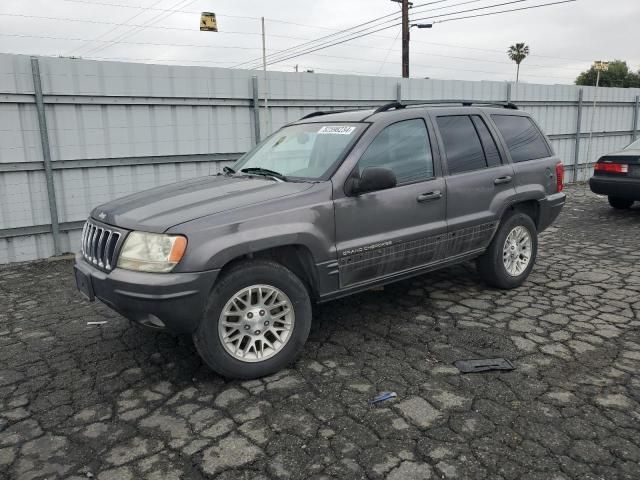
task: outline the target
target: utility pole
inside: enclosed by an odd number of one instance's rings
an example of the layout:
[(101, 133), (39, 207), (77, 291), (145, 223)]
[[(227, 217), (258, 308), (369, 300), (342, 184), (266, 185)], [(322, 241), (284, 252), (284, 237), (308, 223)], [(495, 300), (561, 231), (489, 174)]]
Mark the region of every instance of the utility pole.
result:
[(409, 78), (409, 43), (410, 39), (409, 26), (409, 0), (402, 0), (402, 78)]
[(600, 72), (608, 70), (608, 62), (596, 61), (593, 66), (597, 73), (594, 93), (590, 128), (586, 156), (585, 165), (585, 169), (588, 168), (589, 160), (592, 144), (592, 139), (595, 122), (597, 100), (598, 86), (599, 88)]
[(265, 87), (264, 96), (265, 113), (266, 123), (267, 136), (271, 134), (271, 130), (269, 114), (268, 109), (268, 96), (269, 86), (267, 72), (266, 49), (265, 21), (264, 17), (261, 17), (262, 35), (262, 42), (263, 64), (263, 70)]
[(391, 0), (392, 2), (401, 4), (402, 22), (402, 78), (409, 78), (409, 62), (410, 56), (409, 52), (410, 34), (410, 28), (415, 26), (419, 28), (432, 28), (433, 23), (427, 24), (417, 24), (409, 25), (409, 10), (414, 4), (408, 0)]

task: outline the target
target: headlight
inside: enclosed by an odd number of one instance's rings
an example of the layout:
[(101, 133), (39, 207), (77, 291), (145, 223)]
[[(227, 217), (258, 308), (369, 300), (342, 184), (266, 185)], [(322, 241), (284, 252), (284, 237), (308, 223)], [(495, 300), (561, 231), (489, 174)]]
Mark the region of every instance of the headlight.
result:
[(182, 258), (186, 249), (187, 240), (184, 236), (147, 233), (134, 231), (128, 235), (122, 248), (119, 256), (117, 266), (125, 269), (149, 272), (170, 272), (174, 267)]

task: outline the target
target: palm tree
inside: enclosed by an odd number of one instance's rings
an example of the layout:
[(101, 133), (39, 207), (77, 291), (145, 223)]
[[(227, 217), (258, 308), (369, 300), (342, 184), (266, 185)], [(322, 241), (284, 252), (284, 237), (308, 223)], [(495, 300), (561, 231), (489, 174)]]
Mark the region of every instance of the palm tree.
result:
[(517, 64), (517, 68), (516, 83), (517, 85), (519, 78), (519, 73), (520, 63), (528, 56), (529, 52), (529, 47), (524, 43), (517, 43), (509, 47), (507, 51), (508, 57)]

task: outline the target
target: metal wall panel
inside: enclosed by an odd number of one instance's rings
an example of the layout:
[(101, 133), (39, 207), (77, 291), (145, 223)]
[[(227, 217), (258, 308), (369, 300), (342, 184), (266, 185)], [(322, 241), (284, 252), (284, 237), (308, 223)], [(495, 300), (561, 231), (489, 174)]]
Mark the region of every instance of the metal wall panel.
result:
[(148, 165), (84, 168), (56, 170), (54, 177), (60, 222), (71, 222), (84, 221), (94, 207), (110, 200), (165, 184), (201, 176), (214, 175), (220, 172), (223, 166), (229, 162), (191, 162)]
[(5, 162), (18, 162), (41, 161), (42, 157), (40, 138), (35, 108), (35, 104), (11, 103), (0, 103), (0, 163)]
[[(491, 101), (513, 100), (537, 119), (570, 172), (575, 160), (578, 93), (584, 91), (581, 127), (579, 180), (591, 175), (591, 164), (603, 153), (616, 150), (630, 142), (635, 99), (640, 89), (598, 88), (598, 108), (592, 120), (593, 86), (512, 84), (506, 82), (409, 79), (366, 76), (273, 72), (268, 73), (269, 97), (268, 117), (264, 108), (265, 81), (262, 72), (202, 67), (139, 64), (42, 57), (39, 66), (52, 163), (52, 175), (61, 230), (59, 243), (63, 251), (76, 251), (80, 225), (94, 206), (118, 197), (178, 180), (213, 174), (251, 147), (255, 140), (252, 77), (257, 76), (258, 85), (261, 137), (313, 111), (368, 107), (396, 100), (399, 89), (403, 100), (468, 99)], [(0, 54), (0, 263), (48, 257), (53, 253), (49, 205), (30, 57)], [(592, 122), (594, 133), (590, 150), (588, 135)]]

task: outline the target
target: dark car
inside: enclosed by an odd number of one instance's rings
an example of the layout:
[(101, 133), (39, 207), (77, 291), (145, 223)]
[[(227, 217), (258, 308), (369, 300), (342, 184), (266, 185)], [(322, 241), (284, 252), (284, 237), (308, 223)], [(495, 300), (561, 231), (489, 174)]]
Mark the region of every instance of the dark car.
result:
[(621, 151), (608, 154), (600, 158), (594, 167), (594, 173), (589, 182), (591, 190), (597, 194), (607, 195), (610, 205), (617, 209), (626, 209), (631, 207), (635, 201), (640, 201), (640, 140), (636, 140)]
[(312, 322), (312, 302), (323, 302), (475, 258), (480, 277), (490, 286), (515, 289), (525, 281), (536, 261), (537, 235), (555, 220), (565, 202), (562, 162), (555, 156), (548, 141), (530, 116), (509, 104), (491, 107), (459, 102), (457, 106), (388, 104), (377, 109), (337, 112), (316, 112), (280, 129), (220, 174), (176, 183), (118, 199), (94, 209), (85, 226), (75, 268), (78, 288), (90, 299), (97, 298), (126, 317), (143, 325), (192, 335), (199, 353), (212, 369), (227, 377), (252, 378), (269, 374), (286, 366), (301, 352)]

